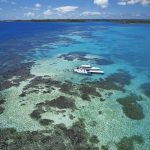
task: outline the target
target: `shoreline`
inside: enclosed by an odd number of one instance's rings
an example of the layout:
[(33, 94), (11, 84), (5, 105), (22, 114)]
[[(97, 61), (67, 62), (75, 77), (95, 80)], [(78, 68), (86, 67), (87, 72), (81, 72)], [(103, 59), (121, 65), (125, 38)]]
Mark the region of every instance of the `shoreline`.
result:
[(30, 20), (0, 20), (0, 22), (111, 22), (115, 23), (130, 24), (139, 24), (137, 23), (144, 24), (150, 24), (150, 19), (32, 19)]

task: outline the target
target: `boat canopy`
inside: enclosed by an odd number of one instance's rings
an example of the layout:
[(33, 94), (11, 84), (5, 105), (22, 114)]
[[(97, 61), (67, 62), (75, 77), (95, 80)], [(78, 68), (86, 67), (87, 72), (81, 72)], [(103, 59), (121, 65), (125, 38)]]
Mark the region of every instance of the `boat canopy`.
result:
[(92, 66), (88, 65), (81, 65), (81, 67), (86, 68), (90, 68)]
[(100, 68), (96, 67), (91, 67), (90, 70), (100, 70)]

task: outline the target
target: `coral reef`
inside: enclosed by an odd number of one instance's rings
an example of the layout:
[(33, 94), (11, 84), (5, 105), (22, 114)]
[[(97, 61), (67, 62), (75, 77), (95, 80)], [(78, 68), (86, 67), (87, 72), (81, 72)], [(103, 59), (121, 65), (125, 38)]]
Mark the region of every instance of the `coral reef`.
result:
[(127, 71), (123, 70), (121, 71), (119, 71), (116, 73), (111, 74), (104, 79), (97, 80), (92, 82), (91, 81), (89, 82), (88, 83), (98, 88), (104, 89), (107, 90), (114, 90), (121, 91), (125, 91), (125, 85), (129, 85), (132, 78), (133, 78)]
[(117, 102), (122, 105), (122, 107), (123, 111), (128, 118), (135, 120), (139, 120), (144, 118), (145, 116), (143, 112), (142, 106), (136, 101), (138, 101), (142, 99), (141, 97), (133, 94), (131, 94), (127, 96), (122, 98), (117, 99)]
[[(11, 150), (15, 149), (24, 150), (31, 150), (35, 149), (40, 150), (63, 150), (99, 150), (99, 148), (94, 146), (94, 143), (98, 143), (98, 141), (96, 137), (92, 135), (91, 140), (89, 135), (85, 129), (85, 126), (82, 120), (77, 121), (79, 122), (74, 123), (74, 125), (68, 129), (62, 124), (57, 125), (56, 124), (52, 130), (32, 131), (33, 132), (28, 131), (24, 132), (18, 132), (14, 129), (13, 128), (5, 129), (0, 129), (0, 149), (3, 150)], [(90, 138), (91, 143), (90, 145), (89, 140)]]
[(107, 146), (106, 145), (102, 145), (101, 148), (101, 150), (109, 150)]
[(90, 138), (90, 142), (95, 144), (99, 143), (99, 140), (97, 136), (95, 135), (94, 135)]
[(74, 148), (74, 150), (99, 150), (99, 148), (94, 146), (93, 144), (93, 140), (91, 144), (88, 143), (90, 137), (86, 130), (85, 129), (85, 125), (82, 119), (78, 119), (80, 120), (72, 125), (74, 126), (70, 127), (72, 128), (66, 129), (67, 128), (63, 125), (60, 126), (59, 124), (59, 128), (61, 128), (66, 136), (69, 137)]
[(67, 94), (72, 95), (76, 95), (77, 94), (76, 91), (75, 86), (72, 82), (67, 80), (68, 81), (66, 81), (60, 85), (60, 91)]
[(90, 57), (88, 57), (86, 56), (90, 53), (82, 52), (69, 52), (71, 53), (63, 54), (57, 57), (68, 61), (74, 61), (76, 58), (76, 60), (85, 61), (93, 61), (95, 64), (100, 65), (110, 65), (114, 63), (112, 60), (108, 60), (104, 58), (96, 58), (92, 57), (94, 58)]
[(38, 131), (28, 132), (30, 131), (22, 132), (18, 132), (14, 130), (16, 129), (0, 129), (0, 149), (3, 150), (24, 150), (31, 150), (35, 149), (40, 150), (61, 150), (74, 150), (69, 138), (58, 128), (56, 129), (53, 130), (55, 131), (48, 130), (42, 131)]
[(148, 97), (150, 97), (150, 83), (145, 83), (140, 86), (140, 87), (145, 95)]
[(5, 103), (5, 99), (3, 95), (1, 93), (0, 96), (0, 114), (2, 114), (5, 109), (3, 105)]
[(0, 114), (2, 114), (5, 109), (4, 107), (0, 105)]
[(30, 81), (30, 83), (24, 87), (22, 93), (21, 92), (20, 96), (23, 97), (27, 95), (25, 94), (36, 93), (42, 92), (43, 94), (47, 93), (51, 93), (52, 90), (54, 90), (54, 87), (58, 87), (62, 84), (61, 83), (60, 81), (55, 81), (57, 80), (52, 79), (48, 76), (42, 76), (44, 77), (40, 76), (38, 76), (36, 77)]
[(60, 109), (65, 109), (69, 108), (73, 110), (76, 108), (75, 104), (75, 100), (74, 99), (63, 96), (61, 96), (57, 98), (50, 101), (45, 101), (45, 105), (52, 107), (56, 107)]
[(39, 121), (41, 125), (45, 125), (44, 126), (52, 124), (54, 121), (49, 119), (40, 119), (40, 121)]
[(81, 98), (84, 100), (89, 100), (90, 102), (90, 95), (101, 97), (100, 93), (97, 92), (95, 87), (94, 86), (90, 86), (87, 84), (81, 84), (79, 88), (80, 94), (81, 94)]
[(143, 144), (144, 142), (144, 140), (142, 136), (136, 135), (131, 136), (133, 137), (123, 137), (116, 145), (118, 150), (134, 150), (134, 142), (136, 142), (138, 144)]
[[(56, 111), (52, 109), (52, 108), (56, 108), (60, 109), (60, 111), (58, 110), (55, 112), (60, 113), (62, 113), (66, 111), (63, 109), (71, 109), (71, 111), (74, 111), (76, 109), (75, 100), (71, 98), (63, 96), (59, 96), (58, 98), (50, 100), (51, 101), (47, 100), (47, 101), (36, 104), (36, 109), (32, 111), (32, 113), (30, 115), (31, 118), (36, 120), (39, 121), (40, 124), (43, 125), (48, 125), (54, 122), (52, 121), (54, 120), (45, 119), (41, 119), (42, 117), (41, 115), (46, 112), (53, 111)], [(75, 117), (71, 116), (70, 116), (72, 118), (70, 118), (71, 120)]]
[[(30, 69), (34, 63), (35, 62), (30, 62), (28, 63), (20, 63), (19, 65), (12, 69), (1, 73), (0, 78), (0, 91), (7, 89), (13, 86), (17, 86), (21, 83), (20, 82), (32, 77), (34, 76), (31, 74), (30, 73)], [(12, 79), (14, 78), (12, 77), (18, 77), (16, 78)]]
[(41, 107), (39, 110), (39, 108), (35, 110), (33, 110), (33, 111), (30, 115), (30, 117), (37, 120), (41, 118), (41, 114), (45, 112)]
[(70, 53), (59, 55), (61, 56), (57, 57), (65, 60), (72, 61), (76, 59), (83, 61), (88, 61), (89, 59), (85, 57), (87, 54), (88, 53), (80, 52), (70, 52)]

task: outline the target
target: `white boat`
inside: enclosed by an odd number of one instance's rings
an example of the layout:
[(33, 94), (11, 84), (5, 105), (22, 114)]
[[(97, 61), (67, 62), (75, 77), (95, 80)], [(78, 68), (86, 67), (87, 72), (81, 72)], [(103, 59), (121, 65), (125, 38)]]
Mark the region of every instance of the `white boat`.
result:
[(104, 71), (100, 70), (90, 70), (87, 72), (91, 73), (100, 74), (104, 74)]
[(95, 67), (91, 67), (88, 71), (88, 72), (98, 74), (104, 74), (104, 71), (100, 70), (100, 68)]
[(104, 74), (104, 70), (103, 72), (100, 68), (96, 67), (92, 67), (89, 65), (81, 65), (81, 66), (75, 69), (74, 68), (74, 72), (76, 72), (82, 74)]
[(90, 70), (100, 70), (100, 68), (96, 67), (91, 67)]
[(85, 69), (81, 68), (77, 68), (73, 70), (75, 71), (73, 72), (76, 72), (82, 74), (88, 74), (89, 72)]

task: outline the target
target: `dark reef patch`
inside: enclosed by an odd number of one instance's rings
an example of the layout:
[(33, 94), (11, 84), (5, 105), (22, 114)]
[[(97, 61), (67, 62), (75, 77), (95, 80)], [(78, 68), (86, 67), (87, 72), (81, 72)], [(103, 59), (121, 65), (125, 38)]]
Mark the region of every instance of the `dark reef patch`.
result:
[(70, 92), (71, 88), (72, 90), (72, 84), (63, 83), (61, 86), (60, 92), (61, 90), (63, 93), (67, 93)]
[(66, 81), (60, 85), (60, 91), (67, 94), (71, 95), (75, 95), (78, 94), (74, 91), (76, 91), (75, 88), (75, 84), (74, 86), (72, 82), (67, 80), (68, 81)]
[(45, 126), (48, 125), (52, 124), (54, 121), (49, 119), (40, 119), (40, 121), (39, 121), (41, 125)]
[(82, 94), (81, 97), (84, 101), (85, 100), (90, 101), (91, 100), (89, 96), (90, 95), (84, 94)]
[[(121, 75), (125, 73), (126, 72), (121, 71), (116, 75), (115, 73), (115, 75), (113, 74), (106, 78), (107, 79), (102, 79), (93, 81), (85, 80), (83, 81), (82, 79), (82, 84), (73, 84), (71, 81), (67, 80), (65, 82), (61, 83), (59, 83), (58, 88), (59, 86), (59, 91), (61, 91), (63, 93), (70, 95), (79, 96), (84, 100), (90, 101), (92, 97), (99, 97), (101, 102), (107, 100), (103, 98), (100, 92), (100, 91), (104, 89), (111, 90), (115, 90), (124, 91), (124, 85), (125, 85), (130, 83), (130, 79), (126, 79), (126, 83), (125, 81), (125, 77), (120, 79), (118, 79)], [(109, 92), (105, 94), (107, 97), (108, 99), (113, 93), (111, 92)], [(124, 76), (126, 76), (125, 74)], [(24, 97), (24, 94), (23, 95)]]
[[(45, 119), (41, 119), (41, 115), (46, 112), (51, 111), (55, 111), (57, 113), (63, 113), (66, 111), (62, 109), (72, 109), (70, 110), (74, 111), (75, 107), (76, 109), (75, 101), (74, 99), (63, 96), (59, 96), (59, 97), (50, 101), (47, 100), (47, 101), (36, 104), (36, 106), (35, 111), (34, 109), (30, 115), (31, 118), (36, 120), (39, 121), (40, 124), (43, 125), (49, 125), (53, 123), (53, 120)], [(56, 110), (58, 111), (52, 110), (53, 106), (55, 108), (61, 109), (62, 110)]]
[(108, 97), (109, 97), (114, 93), (111, 92), (109, 92), (104, 94)]
[(59, 92), (60, 91), (66, 94), (73, 95), (77, 95), (76, 87), (75, 86), (71, 81), (67, 80), (64, 82), (58, 81), (53, 79), (48, 76), (38, 76), (36, 77), (29, 82), (29, 84), (24, 87), (22, 93), (18, 96), (23, 97), (27, 95), (27, 94), (34, 93), (44, 93), (42, 94), (50, 93), (54, 90), (56, 89), (54, 88), (59, 88)]
[(5, 100), (4, 99), (0, 99), (0, 105), (5, 103)]
[(140, 87), (145, 95), (148, 97), (150, 97), (150, 83), (145, 83), (140, 86)]
[(122, 105), (122, 107), (123, 111), (128, 118), (135, 120), (139, 120), (144, 118), (145, 116), (143, 112), (143, 110), (140, 104), (139, 105), (137, 101), (141, 100), (143, 99), (139, 96), (132, 94), (131, 94), (127, 96), (122, 98), (117, 99), (117, 102)]
[(81, 52), (71, 52), (69, 53), (60, 55), (58, 58), (59, 58), (70, 61), (78, 60), (83, 61), (92, 61), (98, 65), (110, 65), (114, 63), (112, 60), (110, 60), (103, 58), (92, 58), (86, 57), (88, 53), (89, 54), (91, 53)]
[(90, 138), (90, 142), (95, 144), (99, 143), (99, 140), (97, 136), (95, 135), (94, 135)]
[(46, 101), (45, 104), (52, 107), (56, 107), (60, 109), (65, 109), (69, 108), (73, 110), (76, 108), (74, 99), (63, 96), (61, 96), (57, 98), (50, 101)]
[(91, 127), (95, 127), (98, 123), (95, 121), (91, 121), (90, 124)]
[(107, 99), (101, 98), (100, 99), (101, 103), (102, 102), (106, 100)]
[(95, 96), (101, 97), (100, 92), (99, 94), (96, 90), (96, 87), (87, 85), (88, 84), (81, 84), (79, 88), (80, 94), (81, 94), (81, 98), (84, 100), (89, 100), (90, 102), (90, 95)]
[(5, 109), (4, 107), (0, 105), (0, 114), (2, 114)]
[(0, 96), (0, 114), (2, 114), (3, 113), (5, 109), (3, 105), (5, 102), (5, 98), (1, 93)]
[(5, 98), (0, 92), (0, 105), (4, 104), (5, 102)]
[(74, 123), (72, 127), (68, 129), (65, 129), (67, 128), (63, 125), (58, 125), (58, 126), (70, 140), (73, 146), (74, 150), (99, 150), (99, 148), (94, 146), (93, 143), (89, 144), (89, 142), (88, 142), (90, 138), (90, 137), (86, 130), (85, 129), (85, 125), (82, 119), (81, 118), (78, 122)]
[(107, 145), (102, 145), (101, 148), (101, 150), (109, 150)]
[(55, 131), (54, 132), (50, 130), (37, 131), (29, 132), (30, 131), (22, 132), (18, 132), (14, 130), (16, 129), (0, 129), (0, 149), (3, 150), (74, 150), (69, 138), (58, 128), (57, 128), (53, 130)]
[(98, 112), (101, 116), (102, 112), (102, 111), (98, 111)]
[(135, 135), (131, 137), (125, 137), (120, 140), (121, 141), (116, 144), (117, 148), (117, 150), (134, 150), (134, 142), (136, 142), (138, 144), (143, 144), (144, 142), (144, 141), (143, 137), (142, 137), (138, 135)]
[(99, 59), (100, 58), (95, 58), (94, 60), (97, 65), (110, 65), (115, 63), (111, 60), (108, 60), (103, 58)]
[[(34, 76), (31, 74), (30, 73), (30, 69), (34, 63), (35, 62), (30, 62), (28, 63), (21, 63), (17, 65), (16, 66), (16, 67), (9, 70), (5, 70), (5, 71), (1, 73), (0, 78), (0, 91), (7, 89), (13, 86), (17, 86), (21, 83), (20, 82), (30, 78)], [(12, 79), (13, 77), (18, 77), (13, 79)], [(13, 80), (10, 80), (11, 79)]]
[(71, 113), (69, 116), (69, 117), (72, 121), (75, 117), (75, 115), (74, 117)]
[(79, 60), (84, 61), (88, 61), (89, 59), (85, 57), (87, 54), (88, 53), (82, 52), (70, 52), (70, 53), (59, 55), (61, 56), (57, 57), (65, 60), (72, 61), (76, 59)]
[(35, 110), (30, 114), (30, 117), (37, 120), (41, 118), (41, 114), (45, 112), (42, 108), (39, 108)]
[[(55, 125), (53, 129), (52, 130), (32, 131), (33, 132), (28, 131), (22, 132), (18, 132), (14, 129), (12, 128), (0, 129), (0, 149), (3, 150), (17, 150), (15, 149), (24, 150), (50, 150), (99, 150), (99, 148), (94, 146), (93, 140), (91, 144), (90, 141), (89, 143), (90, 137), (85, 128), (85, 126), (82, 120), (79, 120), (79, 121), (73, 124), (73, 126), (68, 129), (66, 128), (64, 124)], [(95, 142), (95, 137), (94, 140)]]
[(124, 87), (125, 85), (129, 85), (132, 78), (133, 78), (127, 71), (123, 70), (121, 71), (119, 71), (116, 73), (111, 74), (104, 79), (97, 80), (92, 82), (88, 82), (89, 84), (93, 84), (95, 87), (107, 90), (112, 90), (125, 91)]
[(58, 87), (62, 84), (61, 83), (60, 81), (55, 81), (57, 80), (52, 79), (48, 76), (42, 76), (44, 77), (40, 76), (39, 76), (35, 77), (35, 78), (31, 80), (29, 84), (23, 88), (23, 91), (20, 95), (20, 97), (23, 97), (27, 95), (25, 94), (33, 93), (37, 93), (42, 92), (43, 94), (47, 93), (51, 93), (51, 91), (55, 88), (53, 87)]

